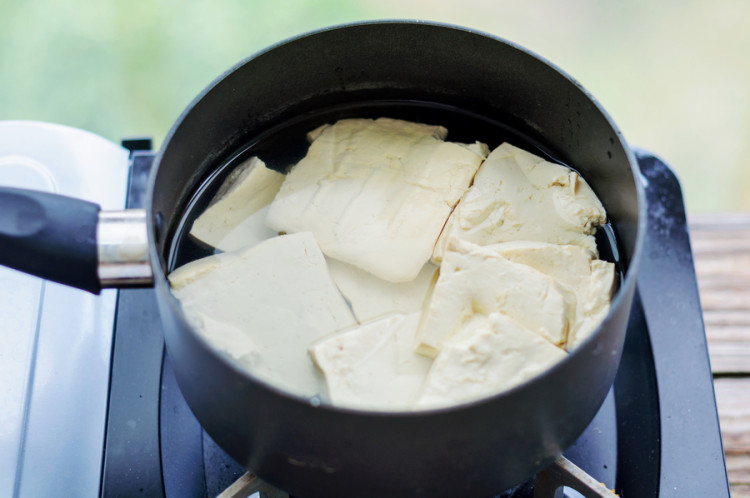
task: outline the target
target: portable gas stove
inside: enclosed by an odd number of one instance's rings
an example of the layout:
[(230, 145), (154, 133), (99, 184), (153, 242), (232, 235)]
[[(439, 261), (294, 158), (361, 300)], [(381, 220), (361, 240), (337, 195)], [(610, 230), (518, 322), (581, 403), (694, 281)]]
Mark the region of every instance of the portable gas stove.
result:
[[(0, 496), (157, 496), (176, 497), (235, 496), (289, 496), (251, 477), (204, 433), (182, 398), (166, 357), (156, 303), (151, 289), (104, 291), (99, 297), (0, 268), (0, 376), (6, 401), (0, 410)], [(595, 419), (561, 461), (513, 490), (498, 490), (499, 497), (607, 497), (600, 482), (624, 498), (667, 497), (729, 497), (729, 488), (683, 200), (679, 182), (666, 164), (646, 151), (636, 151), (648, 200), (648, 232), (621, 365), (612, 389)], [(0, 184), (49, 190), (97, 202), (107, 209), (143, 207), (149, 170), (154, 156), (149, 139), (123, 140), (122, 148), (87, 132), (43, 123), (0, 122)]]

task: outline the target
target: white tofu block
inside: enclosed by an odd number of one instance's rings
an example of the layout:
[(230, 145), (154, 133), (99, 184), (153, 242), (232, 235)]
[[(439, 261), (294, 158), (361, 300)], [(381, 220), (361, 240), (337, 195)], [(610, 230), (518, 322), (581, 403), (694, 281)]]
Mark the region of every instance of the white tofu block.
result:
[(173, 292), (193, 284), (196, 280), (213, 271), (237, 257), (237, 253), (219, 253), (214, 255), (202, 258), (191, 262), (176, 269), (168, 275), (168, 279)]
[(592, 260), (591, 265), (591, 274), (586, 296), (583, 300), (582, 312), (576, 326), (571, 330), (566, 347), (567, 351), (572, 351), (593, 333), (609, 313), (611, 299), (613, 292), (615, 278), (614, 277), (614, 264), (599, 260)]
[(307, 349), (311, 343), (329, 334), (356, 324), (356, 320), (329, 276), (324, 258), (311, 234), (307, 232), (276, 237), (244, 250), (212, 256), (187, 264), (170, 275), (174, 295), (178, 298), (187, 317), (207, 341), (242, 362), (254, 376), (288, 392), (302, 396), (311, 396), (321, 393), (324, 388), (322, 378), (308, 356)]
[(278, 232), (272, 229), (266, 225), (266, 219), (269, 206), (265, 206), (242, 220), (221, 239), (216, 243), (215, 248), (224, 251), (234, 251), (255, 245), (267, 239), (277, 236)]
[(195, 326), (198, 330), (211, 332), (202, 335), (212, 347), (228, 355), (233, 357), (250, 369), (256, 364), (259, 359), (261, 352), (253, 340), (252, 336), (245, 330), (234, 324), (216, 319), (198, 311), (194, 311), (190, 313), (190, 323)]
[(191, 228), (190, 235), (204, 243), (223, 251), (233, 251), (256, 243), (274, 236), (278, 233), (265, 225), (266, 213), (263, 209), (271, 202), (277, 193), (284, 179), (284, 174), (266, 168), (264, 163), (257, 157), (253, 157), (240, 165), (227, 177), (208, 207), (194, 222)]
[(484, 157), (485, 147), (478, 145), (472, 147), (443, 141), (447, 132), (444, 128), (385, 118), (374, 120), (348, 119), (316, 129), (309, 135), (314, 139), (307, 154), (288, 174), (269, 210), (267, 224), (275, 230), (291, 233), (311, 230), (325, 255), (358, 267), (390, 282), (406, 282), (414, 280), (430, 257), (437, 238), (452, 209), (466, 190)]
[(423, 306), (427, 295), (436, 277), (437, 267), (430, 263), (425, 265), (414, 280), (408, 282), (394, 283), (383, 280), (361, 269), (328, 257), (328, 267), (333, 280), (350, 305), (357, 320), (361, 323), (395, 312), (407, 313), (421, 310)]
[(564, 351), (533, 333), (505, 315), (493, 312), (490, 316), (476, 315), (447, 340), (429, 370), (422, 390), (414, 406), (417, 410), (443, 407), (469, 402), (500, 393), (519, 385), (547, 370), (566, 356)]
[(337, 406), (365, 410), (390, 411), (408, 411), (412, 405), (430, 365), (430, 360), (413, 353), (414, 338), (419, 318), (419, 313), (403, 314), (397, 313), (364, 324), (320, 341), (310, 348), (310, 354), (324, 375), (331, 403)]
[(593, 235), (598, 227), (606, 222), (606, 214), (602, 205), (588, 184), (575, 172), (563, 166), (548, 162), (539, 157), (504, 142), (490, 154), (475, 176), (473, 185), (464, 195), (449, 218), (435, 247), (432, 261), (439, 263), (450, 240), (455, 238), (481, 245), (523, 240), (578, 245), (597, 255), (597, 249)]
[(590, 251), (579, 246), (561, 245), (530, 241), (516, 241), (486, 246), (484, 247), (514, 262), (527, 265), (551, 277), (557, 282), (571, 291), (575, 296), (575, 320), (572, 322), (568, 338), (567, 349), (570, 350), (591, 334), (608, 313), (614, 282), (614, 264), (594, 259)]
[(473, 244), (453, 240), (445, 253), (439, 276), (419, 325), (417, 353), (434, 358), (451, 335), (478, 314), (487, 316), (492, 313), (499, 312), (505, 313), (530, 331), (557, 345), (565, 344), (571, 320), (575, 319), (575, 297), (550, 277), (526, 265), (512, 262), (493, 251)]

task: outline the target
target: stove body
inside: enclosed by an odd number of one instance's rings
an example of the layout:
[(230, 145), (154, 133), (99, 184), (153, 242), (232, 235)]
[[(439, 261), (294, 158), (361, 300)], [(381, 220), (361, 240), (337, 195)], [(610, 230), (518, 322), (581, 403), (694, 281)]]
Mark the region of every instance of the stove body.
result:
[[(0, 320), (2, 349), (23, 360), (0, 367), (0, 374), (7, 382), (8, 403), (0, 411), (5, 423), (0, 426), (0, 493), (4, 496), (141, 496), (194, 497), (217, 496), (245, 472), (204, 433), (181, 396), (166, 356), (156, 303), (151, 289), (108, 291), (97, 297), (3, 269), (0, 275)], [(648, 202), (648, 233), (620, 369), (610, 394), (592, 423), (564, 456), (624, 498), (706, 496), (729, 497), (729, 491), (703, 323), (681, 190), (677, 179), (667, 165), (644, 150), (637, 153)], [(20, 151), (0, 130), (0, 184), (48, 189), (98, 202), (108, 209), (143, 208), (153, 154), (148, 140), (127, 140), (122, 148), (86, 133), (59, 126), (46, 134), (66, 136), (80, 146), (70, 146), (70, 157), (52, 175), (46, 166), (60, 161), (57, 156), (35, 157), (32, 145), (39, 131), (30, 128), (52, 126), (25, 122), (28, 147)], [(497, 490), (502, 497), (533, 497), (532, 480), (513, 490)], [(93, 143), (99, 144), (99, 156), (83, 153)], [(71, 168), (80, 178), (77, 185), (70, 175)], [(56, 316), (54, 310), (65, 310), (67, 316)], [(13, 330), (23, 331), (19, 341)]]
[[(91, 496), (99, 491), (107, 407), (113, 326), (118, 293), (110, 289), (97, 296), (0, 267), (0, 436), (0, 496)], [(24, 122), (0, 122), (0, 184), (64, 194), (98, 203), (105, 209), (124, 209), (127, 193), (123, 187), (127, 182), (130, 164), (128, 151), (91, 133), (51, 124)]]

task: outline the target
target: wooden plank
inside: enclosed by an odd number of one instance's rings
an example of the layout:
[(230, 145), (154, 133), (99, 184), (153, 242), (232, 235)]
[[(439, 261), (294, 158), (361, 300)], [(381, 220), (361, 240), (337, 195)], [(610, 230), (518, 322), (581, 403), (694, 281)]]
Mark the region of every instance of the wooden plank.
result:
[(738, 329), (740, 335), (742, 330), (746, 330), (750, 325), (750, 310), (718, 310), (704, 309), (703, 315), (705, 323), (707, 327), (714, 327), (718, 329), (725, 329), (729, 330)]
[(728, 288), (724, 289), (713, 289), (709, 286), (702, 285), (699, 276), (699, 290), (702, 304), (704, 311), (709, 310), (724, 310), (731, 311), (747, 309), (750, 302), (750, 290)]
[(742, 310), (714, 310), (704, 311), (704, 320), (712, 369), (715, 374), (750, 375), (750, 311)]
[[(722, 430), (726, 437), (724, 438), (725, 452), (735, 452), (750, 451), (750, 377), (742, 377), (738, 378), (715, 378), (715, 390), (718, 409), (721, 420)], [(750, 484), (750, 471), (747, 475), (747, 483)]]
[[(750, 269), (746, 266), (750, 261), (750, 249), (733, 255), (707, 253), (701, 254), (694, 252), (696, 273), (705, 278), (738, 278), (746, 275), (750, 275)], [(750, 237), (750, 232), (747, 236)]]
[(727, 467), (730, 482), (736, 484), (750, 485), (750, 455), (747, 450), (737, 451), (725, 451), (726, 455)]
[(750, 376), (741, 378), (716, 378), (714, 383), (718, 410), (729, 478), (733, 497), (750, 496)]
[(746, 375), (748, 368), (747, 362), (750, 357), (750, 346), (745, 343), (719, 343), (709, 342), (708, 348), (711, 366), (714, 375)]
[(702, 214), (689, 216), (689, 228), (691, 236), (691, 245), (695, 254), (719, 254), (723, 252), (748, 254), (748, 248), (750, 241), (747, 237), (750, 233), (750, 213), (727, 213), (725, 214)]
[(714, 384), (731, 491), (733, 498), (750, 498), (750, 213), (693, 214), (689, 217), (690, 233), (712, 367), (715, 374), (732, 374), (734, 377), (716, 377)]
[(718, 374), (750, 375), (750, 213), (729, 214), (706, 214), (690, 216), (690, 225), (696, 272), (707, 335), (709, 352), (713, 371)]
[(702, 237), (694, 237), (698, 230), (691, 230), (691, 246), (695, 255), (700, 256), (708, 255), (719, 256), (726, 256), (746, 254), (750, 249), (750, 240), (746, 239), (750, 231), (738, 231), (738, 233), (710, 232), (700, 231)]
[(693, 213), (688, 215), (688, 220), (690, 227), (702, 230), (746, 229), (750, 229), (750, 213), (742, 212), (727, 212), (723, 213)]
[(747, 374), (750, 370), (750, 311), (738, 310), (740, 311), (704, 311), (704, 320), (712, 369), (715, 374)]

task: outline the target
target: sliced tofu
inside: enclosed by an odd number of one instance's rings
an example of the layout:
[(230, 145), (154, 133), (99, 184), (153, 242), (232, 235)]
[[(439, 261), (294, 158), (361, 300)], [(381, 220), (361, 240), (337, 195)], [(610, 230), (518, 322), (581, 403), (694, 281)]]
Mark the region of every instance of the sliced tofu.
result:
[(486, 249), (494, 252), (514, 262), (527, 265), (551, 277), (560, 284), (571, 290), (575, 295), (576, 309), (574, 322), (572, 322), (566, 348), (570, 350), (582, 342), (598, 325), (608, 313), (614, 282), (614, 264), (594, 259), (590, 251), (579, 246), (561, 245), (530, 241), (517, 241), (485, 246)]
[(515, 241), (484, 246), (486, 250), (495, 252), (501, 256), (514, 262), (530, 266), (554, 278), (558, 281), (576, 290), (577, 295), (585, 296), (590, 278), (590, 266), (594, 255), (588, 250), (579, 246), (569, 245), (560, 245), (535, 241)]
[(413, 281), (430, 257), (437, 238), (449, 214), (468, 187), (487, 151), (484, 145), (469, 146), (443, 141), (447, 133), (445, 128), (385, 118), (375, 119), (347, 119), (320, 128), (311, 133), (312, 143), (307, 154), (288, 174), (269, 210), (267, 224), (275, 230), (291, 233), (310, 230), (327, 256), (346, 262), (391, 282)]
[(407, 313), (421, 310), (430, 288), (434, 283), (438, 267), (429, 263), (425, 265), (414, 280), (409, 282), (396, 283), (388, 282), (354, 266), (329, 258), (327, 262), (330, 273), (338, 288), (349, 303), (358, 321), (362, 323), (387, 314), (397, 312)]
[(593, 260), (591, 264), (591, 275), (586, 296), (583, 300), (582, 316), (570, 333), (566, 347), (567, 351), (572, 351), (593, 333), (609, 313), (611, 298), (613, 292), (615, 279), (613, 264), (599, 260)]
[(223, 251), (233, 251), (249, 245), (254, 245), (263, 240), (278, 234), (265, 224), (266, 213), (264, 209), (275, 197), (284, 179), (284, 174), (268, 169), (259, 158), (253, 157), (240, 165), (227, 177), (209, 206), (194, 222), (189, 235), (204, 243)]
[(419, 317), (419, 312), (407, 314), (395, 314), (372, 321), (320, 341), (310, 348), (310, 354), (324, 375), (331, 403), (336, 406), (367, 410), (394, 411), (405, 411), (410, 409), (421, 386), (430, 364), (430, 360), (413, 353), (413, 344)]
[[(250, 373), (265, 381), (300, 396), (312, 396), (324, 391), (323, 380), (307, 354), (307, 348), (313, 341), (356, 324), (354, 317), (329, 276), (324, 258), (311, 234), (307, 232), (276, 237), (244, 250), (212, 256), (185, 265), (170, 275), (174, 295), (178, 298), (187, 317), (209, 343), (221, 345), (220, 349), (242, 361), (251, 349), (253, 361), (248, 365)], [(237, 349), (233, 348), (227, 338), (238, 343)]]
[(598, 227), (606, 222), (606, 214), (602, 205), (588, 184), (575, 172), (563, 166), (548, 162), (539, 157), (505, 142), (491, 153), (477, 173), (472, 186), (462, 198), (448, 220), (435, 247), (432, 260), (439, 263), (450, 240), (455, 238), (481, 245), (523, 240), (578, 245), (597, 255), (597, 249), (593, 235)]
[(209, 344), (217, 350), (235, 358), (247, 368), (251, 370), (257, 363), (262, 353), (247, 330), (229, 322), (219, 320), (198, 311), (194, 311), (189, 314), (191, 324), (198, 330), (211, 332), (203, 335)]
[(208, 274), (237, 257), (237, 253), (220, 253), (193, 261), (176, 269), (167, 276), (171, 287), (174, 292), (191, 285), (197, 280)]
[(445, 253), (439, 276), (419, 325), (417, 352), (430, 357), (436, 356), (448, 338), (476, 315), (487, 315), (497, 312), (505, 313), (530, 331), (556, 345), (565, 345), (570, 324), (575, 318), (575, 296), (549, 276), (529, 266), (513, 262), (486, 248), (469, 243), (453, 240)]
[(467, 322), (451, 337), (446, 341), (429, 370), (422, 390), (413, 409), (426, 409), (443, 407), (469, 402), (500, 393), (521, 384), (545, 371), (567, 355), (564, 351), (538, 336), (505, 315), (493, 312), (489, 316), (477, 315)]
[(215, 247), (220, 250), (225, 251), (234, 251), (255, 245), (267, 239), (277, 236), (278, 232), (268, 227), (265, 223), (269, 206), (265, 206), (254, 213), (246, 217), (216, 243)]

